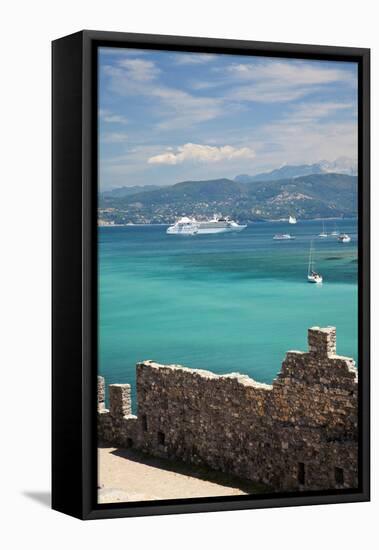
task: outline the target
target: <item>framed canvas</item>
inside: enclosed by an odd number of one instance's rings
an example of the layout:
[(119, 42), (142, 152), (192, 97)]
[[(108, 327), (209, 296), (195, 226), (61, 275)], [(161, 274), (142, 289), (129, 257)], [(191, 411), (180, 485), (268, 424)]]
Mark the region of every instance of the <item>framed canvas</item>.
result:
[(53, 509), (84, 519), (364, 501), (369, 500), (370, 463), (369, 458), (369, 174), (369, 49), (85, 31), (53, 41), (53, 478)]

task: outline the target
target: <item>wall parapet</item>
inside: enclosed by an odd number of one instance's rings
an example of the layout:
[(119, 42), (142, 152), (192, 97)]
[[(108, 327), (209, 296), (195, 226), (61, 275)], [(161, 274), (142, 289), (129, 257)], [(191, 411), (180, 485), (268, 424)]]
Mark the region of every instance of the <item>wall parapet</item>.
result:
[(126, 447), (132, 447), (153, 455), (202, 465), (268, 485), (276, 491), (356, 487), (358, 482), (357, 460), (358, 436), (357, 401), (358, 397), (357, 372), (353, 359), (336, 355), (336, 332), (334, 327), (321, 328), (313, 327), (308, 330), (309, 351), (305, 352), (288, 351), (280, 371), (272, 385), (260, 383), (246, 375), (235, 373), (220, 375), (204, 370), (191, 369), (178, 365), (161, 365), (152, 361), (146, 361), (136, 364), (138, 416), (131, 415), (131, 389), (129, 384), (113, 384), (109, 386), (109, 410), (104, 407), (105, 381), (99, 376), (98, 389), (98, 430), (99, 440)]

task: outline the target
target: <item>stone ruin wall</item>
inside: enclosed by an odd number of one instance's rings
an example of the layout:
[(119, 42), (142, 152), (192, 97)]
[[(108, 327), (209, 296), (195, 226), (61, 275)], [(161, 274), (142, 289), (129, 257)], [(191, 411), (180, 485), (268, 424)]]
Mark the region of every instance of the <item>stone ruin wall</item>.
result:
[(137, 387), (138, 417), (131, 414), (130, 384), (113, 384), (109, 386), (109, 411), (105, 407), (105, 386), (103, 377), (99, 377), (98, 394), (98, 435), (100, 441), (123, 447), (132, 447), (152, 455), (202, 465), (270, 486), (275, 491), (353, 488), (358, 486), (358, 395), (357, 372), (353, 359), (336, 355), (336, 336), (334, 327), (322, 328), (315, 327), (308, 330), (309, 352), (291, 351), (287, 353), (280, 372), (272, 385), (259, 383), (248, 377), (237, 373), (217, 375), (205, 370), (195, 370), (176, 365), (162, 365), (149, 361), (137, 364)]

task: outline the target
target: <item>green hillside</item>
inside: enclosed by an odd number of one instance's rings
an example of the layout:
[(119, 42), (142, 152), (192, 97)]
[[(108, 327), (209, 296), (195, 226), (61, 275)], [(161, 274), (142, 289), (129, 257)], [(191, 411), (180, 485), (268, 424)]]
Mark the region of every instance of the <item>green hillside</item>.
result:
[(131, 221), (135, 223), (171, 223), (180, 215), (210, 216), (216, 213), (230, 216), (234, 219), (245, 222), (261, 220), (287, 218), (290, 214), (302, 219), (310, 219), (320, 217), (354, 217), (357, 213), (357, 176), (329, 173), (327, 174), (317, 174), (271, 181), (240, 182), (226, 179), (181, 182), (169, 187), (163, 187), (148, 191), (139, 192), (125, 196), (103, 195), (100, 200), (101, 217), (120, 223)]

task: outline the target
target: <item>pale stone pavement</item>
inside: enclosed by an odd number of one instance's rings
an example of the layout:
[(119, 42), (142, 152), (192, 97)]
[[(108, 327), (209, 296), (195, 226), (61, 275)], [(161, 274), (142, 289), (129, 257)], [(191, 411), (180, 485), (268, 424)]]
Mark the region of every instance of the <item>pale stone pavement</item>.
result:
[(248, 494), (256, 491), (253, 484), (228, 476), (214, 472), (205, 473), (199, 469), (182, 463), (173, 463), (167, 460), (149, 457), (135, 451), (127, 449), (118, 449), (114, 447), (101, 447), (98, 452), (99, 462), (99, 503), (155, 500), (203, 497), (227, 496)]

